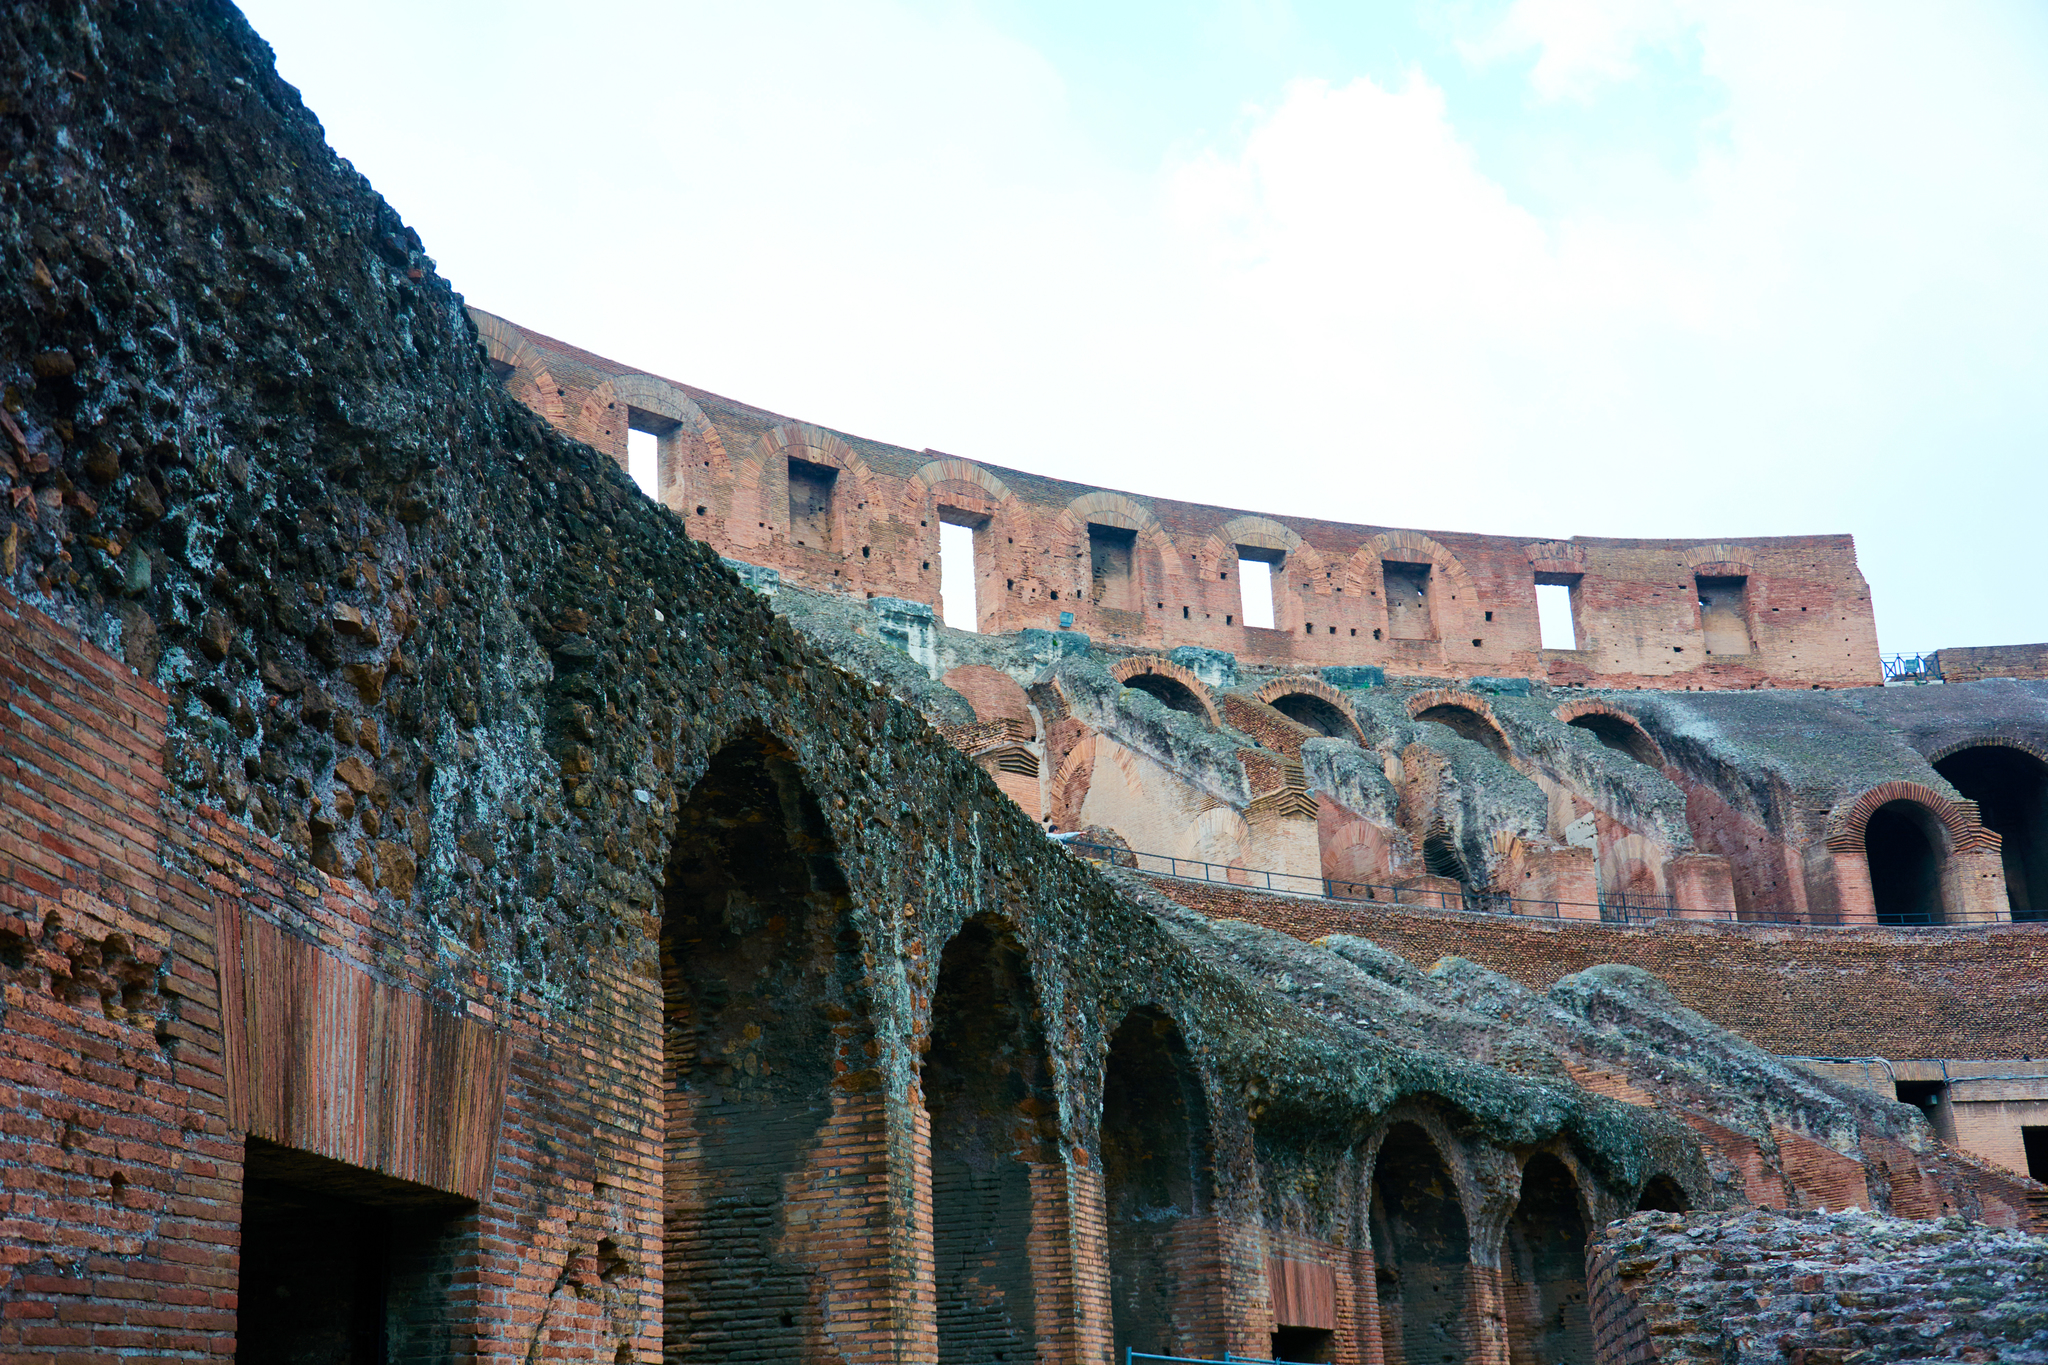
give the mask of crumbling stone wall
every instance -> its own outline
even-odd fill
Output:
[[[1600,1365],[1635,1365],[1639,1362],[1876,1362],[1932,1360],[2031,1361],[2048,1354],[2048,1238],[1948,1219],[1910,1222],[1857,1212],[1642,1214],[1608,1228],[1590,1255],[1593,1312],[1601,1325]]]

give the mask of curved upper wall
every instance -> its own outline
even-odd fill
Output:
[[[1102,642],[1155,650],[1188,644],[1230,651],[1246,662],[1292,668],[1371,664],[1409,675],[1527,675],[1560,684],[1705,689],[1869,685],[1882,682],[1872,604],[1847,534],[1720,541],[1527,538],[1393,529],[1260,514],[1106,490],[835,433],[655,377],[472,309],[496,367],[510,389],[555,426],[626,463],[630,428],[659,437],[661,499],[725,556],[777,568],[787,581],[810,588],[939,603],[939,526],[948,522],[975,528],[978,621],[983,632],[1069,625]],[[1539,582],[1571,586],[1578,649],[1541,649],[1535,588]],[[1246,627],[1237,579],[1239,557],[1271,564],[1275,628]]]

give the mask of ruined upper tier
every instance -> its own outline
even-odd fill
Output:
[[[630,430],[657,436],[659,500],[686,518],[689,531],[731,558],[771,567],[800,586],[939,604],[941,524],[974,530],[977,626],[987,632],[1069,625],[1099,640],[1149,648],[1201,645],[1264,664],[1381,666],[1400,673],[1459,676],[1524,675],[1558,683],[1679,689],[1867,685],[1882,681],[1871,598],[1847,534],[1726,540],[1545,539],[1397,529],[1263,514],[1107,490],[840,434],[643,373],[472,308],[498,374],[519,399],[561,430],[626,464]],[[1537,585],[1568,587],[1577,649],[1541,648]],[[1239,561],[1270,565],[1273,629],[1247,625]]]

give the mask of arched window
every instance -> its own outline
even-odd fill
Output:
[[[1469,1291],[1469,1228],[1453,1177],[1427,1133],[1414,1123],[1397,1124],[1387,1135],[1376,1162],[1371,1191],[1371,1215],[1383,1333],[1390,1347],[1398,1340],[1402,1365],[1443,1365],[1468,1360],[1477,1354]]]
[[[1944,923],[1943,875],[1948,836],[1924,805],[1908,800],[1895,800],[1878,807],[1869,817],[1864,834],[1866,857],[1878,923],[1896,925],[1928,925]]]
[[[1594,1357],[1592,1331],[1585,1283],[1587,1231],[1576,1182],[1568,1168],[1553,1155],[1537,1154],[1524,1169],[1520,1200],[1509,1223],[1503,1263],[1510,1365],[1590,1365]]]
[[[1437,704],[1424,709],[1415,716],[1416,720],[1442,725],[1459,735],[1483,745],[1504,760],[1510,757],[1509,747],[1503,734],[1484,714],[1472,708],[1451,704]]]
[[[942,953],[922,1082],[930,1122],[931,1208],[939,1362],[943,1365],[1036,1359],[1039,1280],[1030,1251],[1036,1220],[1062,1217],[1034,1200],[1034,1186],[1052,1189],[1059,1166],[1057,1107],[1035,993],[1022,947],[1006,927],[980,919],[964,924]]]
[[[1227,1344],[1216,1332],[1221,1317],[1209,1301],[1216,1282],[1196,1269],[1208,1261],[1216,1229],[1208,1220],[1213,1167],[1207,1106],[1201,1083],[1177,1026],[1161,1010],[1144,1008],[1132,1011],[1112,1037],[1104,1075],[1100,1142],[1104,1180],[1115,1361],[1123,1359],[1127,1348],[1142,1353],[1201,1358],[1218,1356]]]
[[[850,902],[821,813],[786,748],[764,733],[735,740],[714,757],[678,814],[665,888],[660,946],[664,1008],[666,1167],[664,1202],[664,1358],[727,1359],[734,1340],[795,1360],[824,1329],[819,1288],[841,1243],[810,1244],[835,1222],[878,1218],[863,1174],[823,1180],[810,1173],[832,1126],[881,1129],[879,1102],[866,1117],[846,1111],[834,1074],[872,1072],[859,940],[849,918]],[[802,1175],[805,1194],[790,1194]]]
[[[1977,803],[1982,823],[1999,835],[2009,905],[2013,920],[2048,919],[2048,766],[2030,752],[2004,745],[1979,745],[1959,750],[1934,763],[1935,770],[1967,799]]]

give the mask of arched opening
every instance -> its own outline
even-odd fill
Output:
[[[1508,1342],[1511,1365],[1591,1365],[1593,1344],[1585,1281],[1587,1232],[1576,1182],[1565,1164],[1550,1154],[1538,1154],[1524,1168],[1520,1200],[1508,1226],[1505,1258]]]
[[[1473,1354],[1469,1306],[1469,1240],[1466,1219],[1453,1177],[1426,1132],[1415,1124],[1399,1124],[1388,1133],[1376,1162],[1371,1198],[1386,1358],[1402,1365],[1459,1365]]]
[[[2004,745],[1980,745],[1957,751],[1934,764],[1936,771],[1966,798],[1977,803],[1982,823],[2001,836],[2001,852],[2011,915],[2014,920],[2048,919],[2048,765],[2030,753]]]
[[[1447,703],[1430,706],[1419,713],[1414,719],[1444,726],[1460,736],[1483,745],[1503,759],[1509,758],[1510,752],[1504,735],[1485,715],[1471,708]]]
[[[1168,708],[1188,714],[1207,724],[1208,712],[1201,700],[1187,685],[1167,675],[1151,673],[1138,673],[1125,680],[1124,685],[1148,693]]]
[[[1638,1199],[1636,1207],[1637,1211],[1656,1211],[1679,1214],[1689,1211],[1690,1203],[1683,1189],[1675,1179],[1665,1174],[1659,1174],[1652,1177],[1645,1185]]]
[[[1470,879],[1467,867],[1448,831],[1432,830],[1424,839],[1423,854],[1425,870],[1429,875],[1454,879],[1463,884],[1469,884]]]
[[[1269,704],[1291,720],[1323,736],[1344,739],[1355,739],[1357,732],[1350,718],[1338,707],[1324,699],[1309,693],[1293,693],[1274,698]]]
[[[818,1151],[882,1126],[878,1087],[846,1083],[873,1076],[858,937],[827,828],[787,748],[763,733],[734,740],[714,757],[678,815],[667,875],[660,946],[664,996],[665,1138],[663,1335],[665,1359],[728,1359],[737,1340],[766,1357],[797,1359],[823,1330],[821,1307],[847,1220],[872,1219],[868,1175],[857,1167],[813,1168]]]
[[[1871,814],[1865,828],[1865,851],[1878,923],[1897,925],[1944,923],[1942,884],[1944,833],[1937,828],[1930,813],[1916,802],[1901,800],[1886,803]]]
[[[1164,1012],[1143,1007],[1130,1013],[1111,1039],[1104,1076],[1100,1144],[1104,1180],[1115,1360],[1122,1360],[1127,1349],[1150,1354],[1203,1358],[1217,1356],[1227,1343],[1214,1333],[1220,1319],[1205,1301],[1215,1279],[1200,1272],[1211,1258],[1214,1229],[1208,1218],[1213,1167],[1208,1114],[1203,1089],[1178,1028]]]
[[[1642,730],[1622,718],[1602,713],[1594,712],[1575,717],[1566,724],[1590,733],[1603,745],[1649,767],[1660,767],[1658,749]]]
[[[1057,1110],[1040,1014],[1023,949],[1009,930],[978,919],[963,926],[943,952],[921,1084],[930,1121],[931,1205],[938,1346],[941,1365],[1016,1365],[1036,1358],[1039,1281],[1032,1254],[1035,1186],[1043,1199],[1059,1184]]]

